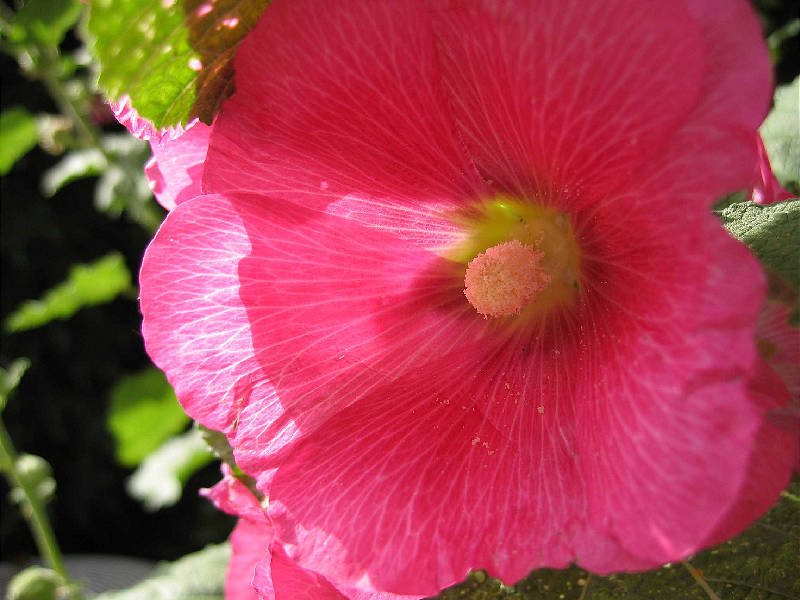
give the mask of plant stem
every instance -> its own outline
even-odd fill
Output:
[[[690,564],[688,560],[685,560],[681,562],[698,584],[706,593],[711,600],[721,600],[719,597],[708,584],[700,571]]]
[[[72,591],[77,589],[76,585],[72,583],[65,569],[61,553],[41,499],[20,474],[17,468],[17,455],[10,437],[0,416],[0,469],[4,471],[11,484],[23,491],[26,505],[22,511],[29,524],[39,552],[46,564],[62,577]],[[71,596],[76,600],[80,598],[79,594],[73,591]]]
[[[96,148],[110,161],[110,157],[103,147],[98,129],[87,118],[64,87],[63,83],[56,74],[56,69],[58,52],[58,48],[40,46],[40,63],[37,75],[44,84],[51,96],[55,100],[62,112],[72,118],[85,143]]]
[[[586,577],[585,582],[582,591],[580,595],[579,600],[584,600],[587,596],[587,591],[592,580],[592,576],[590,572]]]

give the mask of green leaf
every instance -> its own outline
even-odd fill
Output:
[[[789,191],[795,194],[800,193],[800,76],[790,84],[776,87],[774,107],[762,125],[760,130],[770,161],[774,173],[779,182]]]
[[[112,253],[88,265],[74,265],[71,269],[67,280],[46,292],[40,300],[27,301],[17,308],[6,320],[5,327],[11,333],[39,327],[55,319],[66,319],[82,308],[109,302],[121,293],[131,288],[131,276],[121,255],[117,253]]]
[[[16,43],[26,43],[33,42],[55,47],[59,45],[67,32],[76,22],[84,5],[78,0],[27,0],[15,14],[11,24],[10,39]]]
[[[264,498],[263,494],[257,489],[256,480],[252,477],[244,473],[235,461],[233,450],[228,441],[226,435],[221,432],[206,428],[195,421],[195,426],[202,436],[207,445],[218,459],[229,466],[233,475],[242,483],[249,488],[253,495],[261,502]]]
[[[125,377],[118,382],[111,391],[107,425],[115,440],[116,446],[116,458],[124,466],[136,466],[149,454],[156,450],[168,438],[182,431],[190,420],[178,403],[172,388],[161,371],[155,368],[149,368],[139,373]]]
[[[127,590],[106,592],[95,597],[95,600],[224,600],[224,579],[230,556],[230,548],[228,544],[208,545],[204,550],[187,555],[174,562],[162,565],[151,576]]]
[[[690,559],[691,566],[699,571],[706,584],[723,600],[772,600],[800,598],[800,580],[797,576],[798,558],[800,554],[800,501],[791,494],[784,494],[779,503],[738,537],[702,552]],[[442,600],[708,600],[709,596],[683,564],[675,564],[643,573],[602,576],[592,575],[574,566],[564,570],[543,569],[535,571],[514,586],[506,586],[482,572],[473,572],[466,582],[446,590],[435,598]],[[796,495],[800,492],[800,482],[795,481],[789,491]]]
[[[30,366],[30,360],[26,358],[19,358],[12,362],[7,369],[0,368],[0,412],[4,409],[8,398],[18,385],[22,377]]]
[[[0,175],[6,175],[17,161],[37,144],[38,135],[35,118],[25,109],[21,107],[14,107],[4,111],[0,115]]]
[[[124,94],[130,96],[132,105],[142,117],[149,119],[158,128],[187,123],[196,117],[209,124],[220,105],[233,91],[233,57],[240,41],[257,22],[270,0],[218,0],[211,2],[200,0],[92,0],[88,24],[90,47],[100,66],[99,85],[108,97],[119,100]]]
[[[143,502],[148,510],[155,510],[175,504],[180,498],[183,486],[190,476],[214,459],[214,455],[206,444],[198,430],[193,429],[179,436],[170,439],[143,461],[128,481],[127,491],[134,497]]]
[[[731,204],[722,210],[720,215],[724,225],[732,235],[746,244],[765,265],[782,276],[796,289],[800,289],[800,200],[794,199],[767,205],[760,205],[753,202],[740,202]]]
[[[104,172],[108,165],[106,160],[101,151],[95,148],[78,150],[67,153],[62,160],[45,172],[42,177],[42,190],[45,196],[51,197],[57,193],[62,187],[75,180],[87,177],[99,175]]]

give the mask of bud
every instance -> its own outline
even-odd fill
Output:
[[[52,470],[47,461],[37,455],[29,454],[20,454],[16,461],[16,469],[19,476],[26,486],[35,493],[38,498],[44,502],[48,501],[53,497],[56,486],[55,480],[52,476]],[[12,499],[17,502],[24,500],[24,494],[20,488],[14,488],[11,493]]]
[[[37,566],[33,566],[22,571],[13,577],[9,583],[6,594],[6,600],[56,600],[62,596],[60,592],[64,582],[60,575],[53,570]]]

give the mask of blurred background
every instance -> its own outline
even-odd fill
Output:
[[[2,284],[0,294],[2,337],[0,359],[6,378],[29,361],[29,365],[3,411],[3,419],[18,452],[39,455],[49,462],[57,486],[47,508],[64,554],[88,553],[137,556],[155,560],[175,558],[227,538],[234,521],[196,493],[220,480],[218,461],[198,442],[164,378],[153,368],[143,349],[135,281],[144,249],[165,213],[152,197],[141,168],[150,155],[148,143],[134,139],[116,121],[94,86],[96,76],[83,40],[84,5],[76,1],[48,0],[2,5],[0,168]],[[38,555],[33,538],[5,480],[0,477],[0,561],[21,567]]]
[[[134,556],[152,560],[173,559],[227,538],[234,521],[197,494],[220,479],[218,461],[205,449],[175,401],[165,380],[152,366],[143,349],[135,279],[145,246],[165,213],[152,198],[141,168],[149,156],[149,145],[131,137],[117,123],[95,88],[96,73],[85,45],[84,5],[66,0],[30,0],[26,3],[2,3],[0,162],[2,289],[0,299],[2,385],[7,386],[27,367],[2,414],[17,451],[45,457],[57,485],[46,505],[64,554],[104,554]],[[793,1],[759,0],[756,4],[773,53],[778,83],[791,82],[800,71],[797,6]],[[38,555],[31,534],[5,480],[0,480],[0,561],[17,567],[27,564]]]

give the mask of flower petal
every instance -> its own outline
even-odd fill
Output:
[[[456,265],[417,245],[444,239],[452,233],[447,223],[399,208],[395,219],[387,205],[379,212],[395,223],[404,222],[429,233],[412,240],[389,234],[385,229],[364,227],[355,217],[356,200],[333,206],[344,215],[318,213],[264,198],[205,196],[180,204],[168,217],[146,253],[141,274],[143,330],[149,354],[166,373],[188,413],[205,425],[232,435],[238,465],[259,477],[262,488],[271,467],[261,459],[292,440],[301,428],[305,433],[325,420],[328,415],[369,392],[380,378],[392,380],[407,370],[460,345],[475,344],[487,334],[487,325],[462,298],[463,266]],[[280,401],[273,392],[280,387]]]
[[[749,381],[750,396],[762,411],[762,417],[759,429],[751,445],[747,471],[736,499],[727,513],[717,524],[704,544],[711,545],[719,543],[736,535],[777,501],[779,493],[788,485],[796,455],[789,450],[793,447],[797,448],[798,436],[800,432],[800,413],[783,383],[765,361],[758,361]]]
[[[482,174],[502,188],[542,193],[553,185],[601,192],[625,183],[647,157],[655,154],[697,101],[705,68],[703,42],[690,16],[681,2],[625,0],[598,3],[588,0],[575,2],[506,0],[440,2],[435,23],[445,81],[459,130]]]
[[[434,40],[428,15],[421,0],[398,2],[388,0],[366,3],[350,0],[331,3],[297,0],[274,2],[238,50],[236,60],[236,95],[224,106],[211,139],[205,185],[209,192],[244,191],[308,202],[320,197],[340,197],[352,192],[393,198],[451,196],[456,191],[469,194],[481,183],[457,137],[447,109],[447,99],[441,87]]]
[[[211,127],[197,121],[180,136],[173,138],[168,136],[160,139],[150,138],[150,144],[153,155],[145,167],[145,174],[158,201],[166,210],[172,210],[176,204],[201,194],[201,184]]]
[[[392,594],[371,592],[353,588],[338,589],[323,577],[316,573],[303,569],[287,555],[281,546],[276,544],[272,547],[269,557],[263,559],[256,569],[255,586],[262,600],[418,600],[418,596],[400,596]]]
[[[240,480],[233,476],[231,469],[227,464],[223,463],[221,468],[223,475],[223,479],[211,488],[200,490],[200,494],[206,497],[219,509],[229,514],[245,518],[251,521],[266,524],[266,518],[265,511],[253,494]]]
[[[140,274],[141,309],[144,317],[142,329],[147,351],[171,382],[180,401],[190,416],[209,428],[228,433],[236,422],[240,401],[244,393],[258,393],[262,402],[269,402],[274,393],[263,376],[254,355],[247,312],[239,296],[238,261],[250,253],[251,247],[236,210],[223,200],[211,197],[183,202],[170,213],[145,253]]]
[[[669,190],[686,198],[707,206],[723,195],[753,187],[753,173],[758,163],[757,145],[753,143],[756,129],[765,116],[772,97],[771,68],[768,53],[761,35],[761,30],[750,3],[743,0],[687,0],[687,4],[702,34],[707,62],[701,94],[690,115],[676,131],[656,162],[648,165],[637,174],[642,194],[654,193],[666,198],[662,192]]]
[[[756,166],[751,186],[752,192],[752,200],[757,203],[762,204],[769,204],[789,199],[794,196],[782,187],[773,172],[768,155],[761,136],[757,134],[755,137],[758,155],[758,163]]]
[[[262,598],[256,590],[257,566],[264,560],[265,556],[269,557],[269,548],[272,538],[271,528],[265,523],[242,518],[238,522],[230,537],[232,553],[225,579],[225,599],[230,600],[258,600]]]
[[[562,567],[572,561],[598,572],[647,568],[683,558],[705,546],[726,518],[740,530],[755,514],[734,511],[748,476],[752,446],[764,424],[763,409],[750,389],[750,371],[756,359],[751,330],[764,293],[759,265],[742,245],[728,237],[711,213],[698,212],[690,222],[675,216],[687,209],[678,202],[663,225],[652,225],[652,207],[593,216],[602,235],[588,250],[585,301],[577,314],[552,321],[528,336],[451,349],[356,399],[285,451],[270,491],[272,515],[281,538],[297,562],[334,580],[353,583],[367,579],[378,589],[427,594],[461,579],[470,568],[485,568],[511,584],[536,566]],[[786,461],[778,461],[775,478],[762,478],[757,500],[762,510],[774,499],[787,476]],[[345,385],[338,395],[353,398]]]

